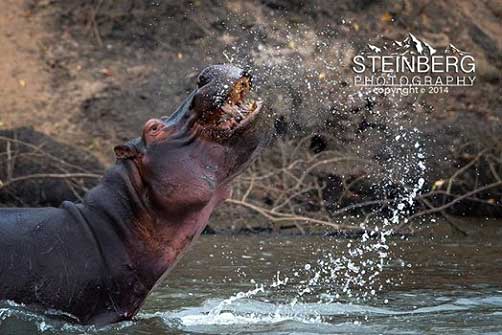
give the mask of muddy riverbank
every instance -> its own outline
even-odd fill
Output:
[[[296,189],[294,180],[276,179],[254,184],[245,204],[293,216],[340,223],[347,221],[339,210],[356,205],[349,213],[357,218],[374,215],[383,218],[392,216],[392,208],[377,202],[400,198],[423,177],[425,183],[420,192],[430,195],[409,210],[411,214],[428,209],[426,201],[450,215],[484,217],[501,217],[502,188],[495,184],[501,174],[502,111],[500,107],[501,42],[500,9],[493,0],[475,4],[469,1],[430,2],[350,1],[316,1],[313,8],[298,1],[273,1],[157,2],[135,0],[123,1],[34,1],[6,0],[0,19],[1,56],[0,163],[0,180],[9,186],[0,187],[1,206],[57,205],[64,199],[76,200],[97,182],[98,178],[71,178],[55,181],[42,178],[21,178],[35,174],[59,173],[100,175],[113,161],[112,146],[138,135],[144,122],[154,116],[169,115],[193,86],[196,73],[207,64],[229,62],[249,66],[255,70],[260,94],[276,119],[276,138],[268,153],[236,184],[234,202],[229,202],[216,214],[214,223],[225,229],[234,225],[247,229],[256,222],[258,228],[278,230],[258,212],[240,203],[252,179],[283,168],[298,160],[306,162],[286,171],[297,178],[306,169],[310,173]],[[362,95],[352,82],[351,57],[370,43],[377,44],[385,40],[402,40],[410,31],[439,48],[453,44],[473,54],[476,60],[476,85],[467,89],[458,88],[446,94],[400,96]],[[289,220],[284,226],[294,225],[300,233],[307,220]],[[318,162],[334,159],[335,163],[310,167]],[[460,201],[454,199],[478,190]]]

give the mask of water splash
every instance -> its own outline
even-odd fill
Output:
[[[324,334],[343,333],[380,334],[398,334],[407,333],[418,334],[430,330],[425,321],[433,315],[437,324],[444,327],[460,321],[463,315],[470,315],[473,321],[479,319],[481,324],[485,323],[479,330],[498,330],[497,322],[502,316],[498,311],[502,305],[500,294],[495,293],[481,297],[473,292],[462,298],[452,295],[431,295],[421,292],[407,292],[409,293],[391,296],[394,305],[374,306],[363,304],[335,302],[317,303],[299,303],[294,306],[261,301],[248,298],[237,300],[223,312],[215,316],[209,313],[223,302],[218,299],[207,300],[202,306],[186,308],[177,311],[142,314],[141,319],[159,318],[170,327],[186,331],[209,334],[233,334],[237,332],[296,333]],[[488,310],[493,320],[488,323],[484,322]]]
[[[8,322],[16,322],[23,321],[34,326],[34,332],[54,334],[66,334],[73,333],[78,334],[101,333],[105,333],[113,331],[118,331],[130,327],[134,322],[128,321],[102,327],[81,325],[67,321],[74,319],[72,315],[64,312],[53,310],[49,310],[42,313],[38,313],[26,308],[23,304],[19,304],[11,301],[2,301],[0,305],[0,329]]]

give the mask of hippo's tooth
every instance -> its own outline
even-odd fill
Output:
[[[236,110],[237,117],[242,118],[240,119],[244,118],[243,111],[239,109]]]
[[[245,115],[249,112],[249,109],[247,105],[244,106],[240,109],[242,114]]]

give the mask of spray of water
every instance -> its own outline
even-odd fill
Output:
[[[272,292],[288,285],[294,285],[295,295],[289,302],[289,316],[294,315],[294,307],[300,302],[316,300],[320,304],[346,300],[358,302],[379,299],[379,294],[386,286],[399,285],[400,278],[382,278],[382,274],[391,261],[391,250],[393,243],[390,237],[402,222],[407,222],[407,218],[413,211],[416,199],[424,185],[424,176],[426,171],[424,141],[418,128],[403,126],[400,121],[412,110],[413,106],[408,97],[392,94],[382,97],[369,90],[352,88],[346,85],[348,56],[352,54],[355,46],[341,42],[337,45],[329,44],[323,38],[329,31],[313,34],[297,27],[289,30],[285,36],[289,48],[278,47],[262,44],[259,38],[251,38],[242,45],[232,47],[224,53],[229,62],[236,62],[242,66],[251,63],[261,77],[260,86],[262,92],[274,97],[274,103],[280,110],[282,102],[286,105],[289,118],[301,123],[308,129],[314,127],[311,120],[325,120],[333,114],[345,113],[357,106],[373,104],[378,100],[385,100],[380,106],[369,110],[370,116],[391,126],[384,130],[381,136],[389,158],[384,164],[385,172],[383,185],[378,185],[384,196],[394,193],[388,202],[386,213],[376,212],[373,218],[361,218],[361,227],[364,231],[361,238],[348,241],[344,250],[322,250],[317,260],[292,270],[290,274],[278,275],[267,285],[261,283],[251,290],[239,293],[222,301],[209,312],[215,317],[226,307],[240,300],[259,296],[265,292]],[[310,100],[313,106],[336,106],[322,110],[304,110]],[[279,315],[284,306],[280,304],[274,314]],[[402,267],[412,267],[401,260]],[[321,320],[320,315],[314,315],[313,320]],[[389,302],[382,296],[383,303]],[[403,104],[411,107],[403,109]]]

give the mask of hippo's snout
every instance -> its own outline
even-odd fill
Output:
[[[198,75],[197,84],[199,88],[200,88],[211,82],[215,84],[219,81],[225,83],[225,81],[230,82],[235,81],[243,77],[247,77],[251,79],[251,74],[249,70],[245,70],[235,66],[226,64],[221,65],[213,65],[206,68]]]
[[[193,98],[191,106],[191,110],[198,114],[198,118],[197,123],[206,129],[210,129],[214,131],[225,131],[230,132],[246,124],[259,112],[261,105],[261,101],[253,99],[250,96],[253,84],[250,72],[231,65],[216,65],[207,68],[201,72],[198,78],[198,89]]]

